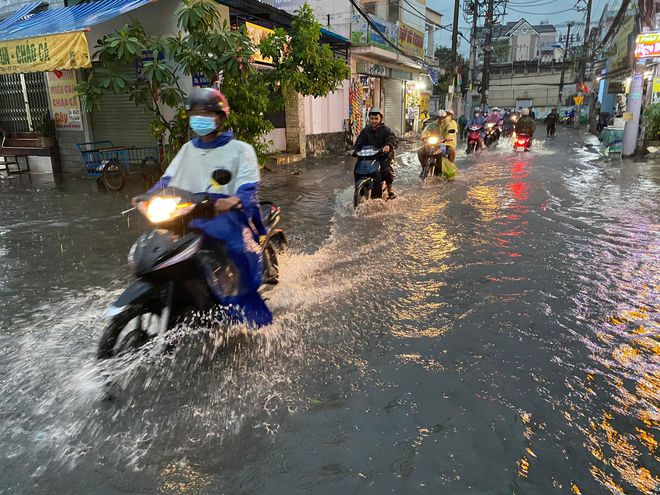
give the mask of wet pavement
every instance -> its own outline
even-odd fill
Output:
[[[514,155],[509,146],[459,160],[457,181],[420,184],[415,155],[400,153],[397,182],[400,199],[387,203],[374,202],[355,214],[352,210],[352,158],[330,157],[264,174],[264,198],[280,203],[292,250],[282,259],[282,282],[268,295],[276,322],[249,341],[225,341],[216,329],[180,328],[181,340],[173,353],[148,352],[98,364],[94,356],[103,310],[130,280],[125,253],[146,225],[136,214],[121,215],[141,186],[135,183],[120,193],[97,192],[95,184],[72,176],[57,184],[49,176],[0,180],[0,493],[315,494],[446,494],[659,494],[660,358],[658,295],[660,284],[660,161],[604,161],[595,153],[596,139],[562,129],[553,141],[536,141],[530,153]]]

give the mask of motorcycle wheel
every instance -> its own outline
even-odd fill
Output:
[[[277,256],[277,247],[274,242],[269,241],[264,248],[263,253],[264,275],[263,280],[265,284],[274,285],[279,284],[279,268]]]
[[[361,204],[367,201],[371,198],[371,179],[364,179],[359,182],[355,189],[354,194],[354,208],[356,209]]]
[[[114,316],[103,332],[97,348],[97,359],[107,359],[115,356],[125,351],[139,348],[147,342],[150,337],[146,330],[153,322],[154,315],[160,321],[160,315],[152,312],[151,308],[138,304],[131,306],[120,314]],[[145,329],[145,316],[149,316],[149,320],[147,320]],[[133,321],[136,324],[131,328]]]
[[[434,175],[435,171],[435,160],[432,158],[428,158],[426,163],[423,168],[422,173],[422,181],[424,182]]]

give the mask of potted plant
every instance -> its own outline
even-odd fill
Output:
[[[38,121],[34,127],[35,132],[39,134],[41,142],[41,146],[45,148],[49,148],[55,145],[56,131],[55,121],[51,119],[49,115],[45,115],[42,119]]]

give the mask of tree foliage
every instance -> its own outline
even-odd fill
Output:
[[[442,46],[437,46],[435,52],[435,59],[439,61],[441,68],[443,65],[446,69],[445,74],[440,76],[438,82],[435,86],[437,93],[442,96],[447,95],[451,81],[450,80],[451,76],[452,52],[450,48]],[[469,64],[461,54],[458,54],[458,64],[460,64],[462,76],[462,83],[460,89],[461,93],[465,94],[468,88],[468,80],[467,76],[469,72]]]
[[[278,88],[284,83],[303,95],[324,96],[338,87],[350,74],[345,61],[335,59],[329,47],[319,43],[321,27],[307,3],[296,12],[289,32],[279,29],[260,44],[260,52],[273,58],[273,70],[259,71],[251,64],[256,48],[250,39],[245,26],[232,30],[221,19],[219,8],[213,0],[184,0],[176,12],[178,33],[163,37],[150,33],[138,20],[132,20],[113,33],[99,39],[95,48],[99,63],[77,87],[86,110],[98,110],[104,92],[128,95],[133,102],[154,116],[151,127],[152,136],[164,145],[167,162],[188,138],[188,122],[185,110],[185,93],[180,84],[181,79],[201,76],[209,81],[216,81],[229,100],[231,110],[227,122],[238,138],[255,145],[258,153],[263,154],[267,148],[262,136],[273,128],[265,116],[283,106],[283,98],[273,96],[281,93]]]

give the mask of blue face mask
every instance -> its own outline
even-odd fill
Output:
[[[216,119],[215,117],[199,116],[190,116],[190,126],[193,131],[196,134],[200,136],[205,136],[213,132],[217,129]]]

